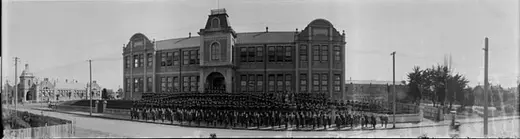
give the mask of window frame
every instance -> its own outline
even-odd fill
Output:
[[[248,58],[247,60],[248,56],[247,47],[240,47],[240,62],[248,62]]]
[[[329,59],[329,46],[327,45],[321,45],[320,50],[321,54],[320,55],[321,59],[320,57],[321,62],[327,62]]]
[[[185,50],[181,51],[183,52],[183,65],[189,65],[189,57],[190,59],[189,54],[190,54],[189,51]]]
[[[318,45],[313,45],[312,48],[313,52],[312,50],[313,57],[313,61],[318,62],[320,61],[320,46]]]
[[[287,62],[292,62],[292,58],[293,60],[292,55],[293,51],[292,48],[294,47],[290,46],[285,46],[284,53],[285,53],[284,56],[284,61]]]
[[[269,46],[268,49],[268,61],[271,62],[276,62],[276,55],[275,50],[276,50],[275,46]]]
[[[276,46],[276,62],[284,62],[284,46]]]
[[[263,46],[257,46],[256,49],[256,62],[263,62],[264,53],[263,52]]]
[[[211,52],[210,50],[210,56],[212,61],[215,60],[219,60],[221,59],[220,54],[221,56],[221,48],[220,43],[216,42],[212,42],[214,43],[211,43],[210,48]]]
[[[256,77],[256,86],[257,84],[256,89],[256,91],[259,92],[263,92],[263,85],[264,87],[263,82],[264,79],[262,74],[257,74]]]

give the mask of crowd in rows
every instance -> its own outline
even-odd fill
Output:
[[[354,111],[336,111],[334,114],[330,111],[294,111],[290,112],[273,110],[261,111],[231,110],[218,110],[196,109],[184,109],[180,108],[176,109],[168,108],[131,108],[131,116],[132,120],[140,120],[158,122],[169,122],[172,124],[177,123],[182,125],[195,126],[207,126],[211,127],[222,126],[228,128],[235,128],[239,127],[244,128],[262,128],[266,127],[275,128],[296,128],[294,129],[310,128],[314,129],[319,128],[331,128],[342,129],[346,127],[354,128],[358,126],[375,128],[378,122],[386,128],[388,121],[388,115],[384,114],[372,114]]]
[[[290,127],[299,128],[329,128],[333,125],[339,129],[347,126],[354,127],[357,125],[367,126],[371,124],[374,128],[378,118],[382,125],[388,121],[386,114],[379,115],[368,113],[378,111],[383,108],[372,105],[355,101],[348,101],[344,102],[332,101],[324,94],[314,93],[290,93],[286,92],[270,93],[225,93],[222,91],[212,91],[210,92],[200,93],[144,94],[141,100],[136,102],[131,110],[131,115],[132,119],[137,120],[168,121],[172,123],[177,122],[181,124],[213,126],[222,125],[226,127],[272,127],[276,126],[288,128]]]

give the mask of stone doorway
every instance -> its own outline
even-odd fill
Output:
[[[225,82],[225,78],[222,73],[217,72],[213,72],[207,76],[206,83],[206,91],[225,91],[226,89]]]

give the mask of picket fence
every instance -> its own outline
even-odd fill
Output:
[[[69,138],[74,137],[75,132],[73,123],[67,123],[67,124],[39,127],[30,128],[18,129],[8,129],[3,131],[5,139],[17,139],[38,138]]]

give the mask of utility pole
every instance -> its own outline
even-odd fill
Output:
[[[488,96],[489,98],[488,91],[489,84],[488,81],[488,45],[488,39],[486,36],[485,41],[485,48],[483,49],[485,52],[485,61],[484,82],[484,136],[487,137],[488,133]]]
[[[395,83],[395,57],[396,51],[392,52],[391,54],[393,57],[393,92],[392,90],[393,94],[392,93],[393,97],[392,96],[393,100],[393,128],[395,128],[396,120],[395,122],[396,106],[396,98]]]
[[[18,96],[18,92],[17,77],[18,79],[17,72],[17,64],[19,59],[18,57],[14,57],[15,59],[15,78],[14,76],[15,80],[14,84],[15,88],[15,95],[14,93],[15,98],[14,102],[15,110],[17,110]]]
[[[91,61],[93,60],[88,60],[89,63],[90,75],[89,91],[89,93],[88,91],[90,98],[90,116],[92,116],[92,94],[93,96],[92,89],[92,74]]]

